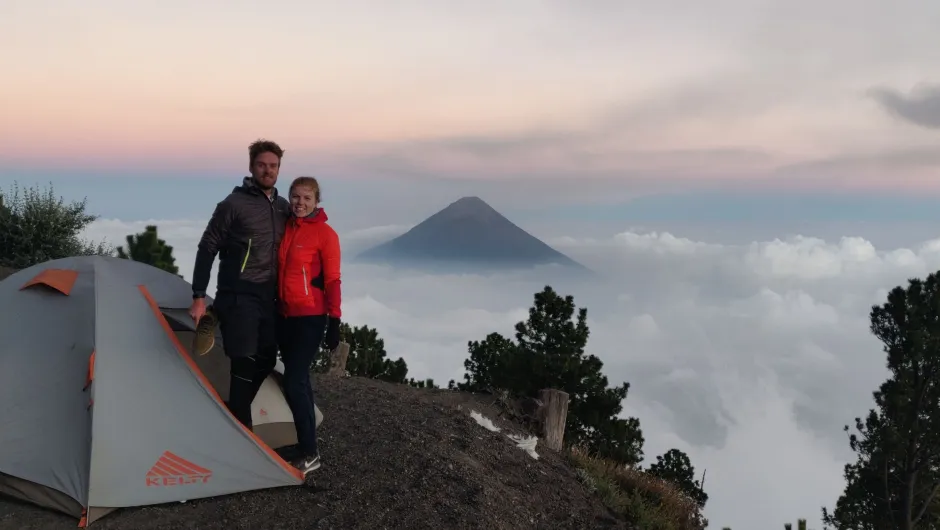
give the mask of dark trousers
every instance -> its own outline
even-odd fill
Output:
[[[277,337],[276,308],[274,293],[259,289],[258,293],[227,292],[218,294],[214,304],[218,318],[225,352],[230,361],[230,387],[227,405],[232,414],[248,429],[253,429],[251,405],[265,379],[273,372],[277,359]]]
[[[316,425],[313,390],[311,380],[311,369],[324,336],[327,319],[325,315],[293,317],[281,319],[279,332],[281,357],[284,365],[284,375],[283,379],[285,398],[292,412],[298,439],[298,446],[305,456],[312,457],[318,455]]]

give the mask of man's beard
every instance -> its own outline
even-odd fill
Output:
[[[265,190],[272,189],[275,185],[268,185],[262,182],[262,179],[269,179],[273,180],[274,176],[266,174],[261,177],[262,178],[257,178],[257,177],[253,179],[256,185],[260,188]]]

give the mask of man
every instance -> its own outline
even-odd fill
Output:
[[[226,354],[231,360],[228,408],[247,429],[252,430],[251,404],[264,381],[274,369],[277,360],[276,313],[278,247],[284,232],[290,209],[288,201],[279,195],[275,187],[284,150],[273,141],[258,140],[249,146],[249,176],[217,205],[199,242],[193,274],[193,300],[189,313],[197,325],[206,313],[205,297],[214,259],[218,253],[217,293],[213,310],[218,319]]]

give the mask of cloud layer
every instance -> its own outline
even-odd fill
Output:
[[[893,89],[880,87],[872,89],[871,96],[877,101],[888,111],[901,119],[928,129],[940,129],[940,86],[934,85],[920,85],[908,95]]]
[[[867,314],[872,304],[882,303],[889,288],[940,268],[940,239],[909,248],[876,248],[864,238],[846,237],[833,241],[804,237],[730,245],[691,240],[666,233],[626,231],[604,239],[559,237],[547,242],[604,275],[604,280],[590,285],[553,282],[554,287],[588,308],[592,335],[587,349],[601,357],[612,383],[627,380],[633,387],[625,405],[628,413],[639,417],[645,432],[647,459],[675,446],[688,452],[699,473],[706,469],[707,513],[715,527],[762,528],[805,516],[814,525],[822,505],[832,506],[842,489],[841,466],[850,456],[841,427],[871,407],[871,393],[886,376],[880,345],[868,332]],[[462,376],[467,343],[495,330],[510,336],[515,322],[525,319],[533,295],[545,282],[529,273],[486,278],[472,275],[431,276],[372,266],[346,265],[344,273],[344,312],[349,323],[377,326],[391,355],[404,356],[414,377],[433,377],[440,385]],[[182,273],[188,278],[202,221],[158,220],[161,233],[175,247]],[[87,229],[87,236],[116,242],[147,224],[100,219]],[[341,234],[349,249],[392,236],[408,228],[394,226]]]

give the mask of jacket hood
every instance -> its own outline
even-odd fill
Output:
[[[244,176],[242,182],[242,184],[233,188],[233,192],[240,193],[246,193],[254,195],[264,195],[264,193],[257,185],[253,177],[249,176]],[[279,195],[276,186],[272,191],[271,200],[276,199]]]

